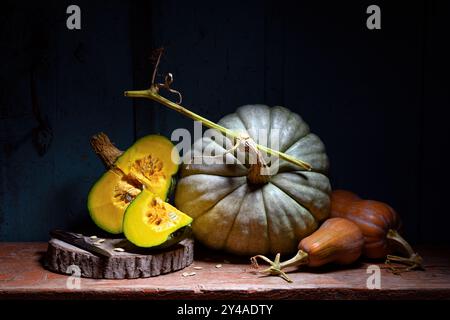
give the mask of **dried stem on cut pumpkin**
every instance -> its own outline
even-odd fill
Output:
[[[99,157],[102,161],[106,167],[108,169],[112,168],[113,165],[119,156],[122,155],[123,151],[119,150],[110,140],[108,136],[102,132],[91,137],[90,143],[94,151]]]
[[[407,253],[408,257],[402,257],[394,255],[388,255],[385,262],[393,273],[398,274],[402,272],[410,271],[416,269],[423,269],[423,259],[418,253],[414,251],[410,245],[396,230],[390,229],[387,235],[387,239],[393,242],[397,245],[403,250]],[[392,264],[395,263],[405,265],[404,267],[397,267]]]

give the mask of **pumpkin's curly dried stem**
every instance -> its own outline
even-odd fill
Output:
[[[258,264],[257,259],[261,259],[269,263],[270,267],[266,269],[259,271],[259,272],[275,276],[278,276],[291,283],[293,282],[287,275],[283,270],[284,268],[303,265],[308,263],[309,259],[307,253],[300,249],[295,256],[290,259],[280,263],[280,253],[277,254],[274,261],[272,261],[268,258],[262,255],[254,256],[250,258],[253,267],[258,268]]]
[[[423,259],[418,253],[414,251],[410,245],[396,230],[390,229],[387,235],[387,239],[399,245],[401,249],[407,253],[408,257],[404,257],[393,255],[388,255],[385,262],[389,267],[390,270],[395,274],[400,274],[401,272],[405,272],[417,269],[423,269]],[[393,263],[406,265],[403,267],[398,267],[393,265]]]

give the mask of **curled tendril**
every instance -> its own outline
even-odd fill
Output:
[[[180,92],[176,90],[171,88],[170,85],[173,83],[174,79],[172,73],[168,73],[165,77],[165,79],[164,83],[157,83],[156,86],[158,89],[158,90],[162,88],[170,92],[171,93],[176,94],[178,97],[178,102],[175,103],[179,105],[182,103],[182,96]]]
[[[172,73],[167,73],[164,79],[164,83],[156,83],[155,85],[155,80],[157,75],[160,61],[162,56],[164,52],[164,48],[159,48],[153,51],[153,59],[156,60],[155,65],[153,72],[152,78],[152,82],[151,86],[155,88],[158,91],[162,88],[178,96],[178,102],[175,103],[179,105],[182,103],[182,96],[180,92],[170,87],[174,80]]]

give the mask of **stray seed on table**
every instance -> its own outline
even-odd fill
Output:
[[[90,239],[97,239],[97,236],[93,235],[94,236],[90,236]]]
[[[200,270],[204,268],[197,266],[196,266],[192,268],[195,268],[193,269]]]
[[[112,250],[119,252],[123,252],[126,251],[122,248],[115,248]]]
[[[219,268],[223,267],[222,266],[222,264],[218,264],[214,267]]]
[[[193,272],[189,273],[185,272],[181,275],[184,277],[187,277],[196,275],[196,272]]]

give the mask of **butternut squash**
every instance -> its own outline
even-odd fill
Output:
[[[408,266],[405,270],[411,270],[415,268],[421,267],[423,261],[419,254],[413,250],[408,243],[398,232],[401,226],[401,221],[399,216],[396,211],[387,204],[379,201],[369,200],[362,199],[354,193],[346,190],[336,190],[332,192],[331,201],[331,217],[341,217],[353,221],[361,230],[364,236],[365,240],[363,255],[369,258],[374,259],[387,258],[386,263],[398,262]],[[405,257],[392,255],[395,251],[407,256]]]
[[[260,272],[279,276],[289,282],[293,282],[282,269],[290,267],[305,265],[312,267],[318,267],[330,263],[334,263],[342,265],[348,265],[354,263],[361,255],[364,244],[364,238],[362,233],[356,224],[349,220],[341,218],[332,218],[325,221],[320,228],[309,236],[300,241],[297,254],[291,259],[280,263],[280,254],[278,253],[273,261],[262,255],[258,255],[251,258],[252,266],[258,267],[257,258],[261,259],[269,263],[270,267]]]

